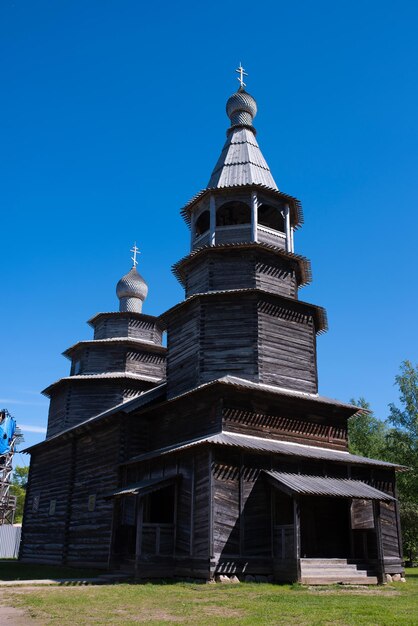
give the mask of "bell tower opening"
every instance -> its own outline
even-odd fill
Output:
[[[230,201],[220,206],[217,211],[216,216],[216,226],[219,227],[236,225],[251,224],[251,209],[246,203],[239,201]]]
[[[204,210],[199,216],[196,221],[195,228],[195,232],[196,236],[199,236],[203,234],[208,231],[209,231],[210,225],[210,214],[209,210]]]
[[[282,212],[279,208],[266,204],[261,204],[258,208],[258,223],[261,225],[283,233],[285,232],[285,220]]]

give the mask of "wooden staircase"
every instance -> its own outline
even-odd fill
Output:
[[[301,572],[301,583],[313,585],[334,584],[349,584],[374,585],[378,584],[378,579],[374,572],[370,571],[370,567],[365,564],[357,563],[351,563],[346,559],[300,558]]]

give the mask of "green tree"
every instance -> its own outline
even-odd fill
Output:
[[[351,399],[350,403],[359,407],[360,411],[348,421],[348,430],[349,448],[351,453],[372,458],[378,458],[383,459],[385,455],[387,429],[385,423],[380,420],[374,415],[369,403],[362,397],[357,400]]]
[[[414,366],[411,362],[406,360],[401,364],[400,371],[395,380],[400,392],[400,408],[394,404],[389,405],[390,412],[387,422],[391,427],[386,438],[387,442],[386,451],[388,460],[407,466],[407,471],[398,473],[398,487],[400,506],[401,523],[403,534],[405,556],[411,561],[418,559],[418,365]]]
[[[24,502],[25,500],[27,483],[28,479],[29,467],[25,466],[17,466],[14,471],[11,482],[11,494],[17,496],[17,502],[15,518],[15,522],[18,523],[22,522]]]

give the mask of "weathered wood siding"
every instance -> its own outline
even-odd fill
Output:
[[[259,225],[257,230],[258,234],[258,242],[264,243],[275,246],[284,250],[286,246],[286,239],[278,234],[277,234],[270,229],[265,228]]]
[[[289,297],[297,298],[298,291],[297,286],[296,273],[293,264],[278,257],[268,256],[264,254],[257,260],[255,268],[256,283],[256,287],[270,292]]]
[[[169,398],[182,392],[198,384],[198,374],[200,321],[200,303],[195,301],[190,304],[188,308],[183,310],[169,321],[167,331],[167,345],[168,349],[167,358],[167,393]]]
[[[165,354],[159,349],[148,346],[123,345],[122,343],[113,344],[109,343],[99,343],[95,345],[91,344],[80,347],[72,356],[73,365],[71,371],[72,375],[77,374],[96,374],[114,372],[126,372],[159,378],[165,378]],[[77,364],[78,370],[75,369],[75,364]]]
[[[151,316],[138,314],[121,314],[113,313],[111,314],[102,314],[94,323],[94,339],[120,338],[125,337],[140,339],[153,342],[157,345],[161,345],[162,339],[162,329],[158,322],[158,319]]]
[[[26,562],[49,563],[61,563],[65,552],[65,544],[70,492],[72,487],[71,482],[72,448],[71,442],[67,441],[56,446],[41,450],[32,456],[26,502],[21,546],[20,551],[20,558]]]
[[[180,476],[177,488],[176,517],[173,532],[173,554],[159,555],[152,553],[152,545],[148,542],[141,550],[140,567],[139,574],[144,576],[171,575],[205,578],[209,578],[210,574],[211,501],[211,487],[210,454],[208,450],[202,449],[140,463],[129,468],[127,476],[128,483],[155,478]],[[148,529],[143,527],[142,531],[147,537]]]
[[[257,346],[257,312],[255,300],[246,298],[227,297],[223,298],[218,297],[204,300],[201,305],[200,321],[199,362],[199,384],[205,383],[228,374],[239,376],[255,381],[258,377]]]
[[[217,227],[215,234],[215,243],[217,244],[232,243],[247,242],[251,241],[251,225],[244,225],[232,226]]]
[[[281,403],[282,409],[280,414],[265,413],[260,407],[258,411],[252,411],[237,407],[225,406],[223,410],[223,424],[225,430],[250,435],[260,436],[268,438],[278,438],[285,441],[293,441],[306,444],[324,446],[332,448],[347,450],[347,426],[334,422],[328,418],[317,416],[315,420],[309,419],[300,410],[297,414]]]
[[[232,573],[273,574],[272,542],[271,489],[260,475],[260,468],[269,466],[269,457],[254,459],[236,452],[215,450],[212,464],[213,498],[213,538],[215,571]]]
[[[260,301],[258,308],[258,328],[259,380],[263,383],[276,385],[291,389],[316,393],[318,389],[317,384],[316,351],[316,336],[313,318],[308,313],[304,314],[285,304],[276,305],[267,301]]]
[[[140,381],[124,381],[123,379],[109,380],[91,379],[93,380],[77,380],[64,382],[52,396],[50,404],[48,422],[47,437],[54,435],[62,430],[73,426],[118,404],[129,398],[135,397],[152,386],[150,382]]]
[[[152,351],[143,351],[136,349],[128,349],[126,353],[126,366],[125,371],[127,372],[145,376],[154,377],[161,379],[165,379],[166,371],[166,359],[165,355],[151,352]]]
[[[235,250],[228,248],[219,250],[207,251],[204,256],[200,256],[190,262],[187,269],[185,285],[187,297],[196,293],[204,293],[210,291],[220,291],[233,289],[258,288],[274,293],[290,297],[297,297],[297,284],[295,266],[293,262],[276,256],[273,252],[269,253],[259,250]]]
[[[67,554],[67,564],[96,564],[106,567],[109,561],[113,510],[113,501],[105,499],[105,495],[118,486],[120,454],[120,430],[119,420],[105,424],[93,434],[81,437],[77,442],[75,454],[74,477],[74,484],[71,496],[71,511],[69,520]],[[89,510],[89,497],[95,498],[94,510]]]

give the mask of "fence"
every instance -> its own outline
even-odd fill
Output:
[[[0,558],[17,558],[18,556],[20,542],[21,536],[21,526],[14,526],[9,524],[0,525]]]

